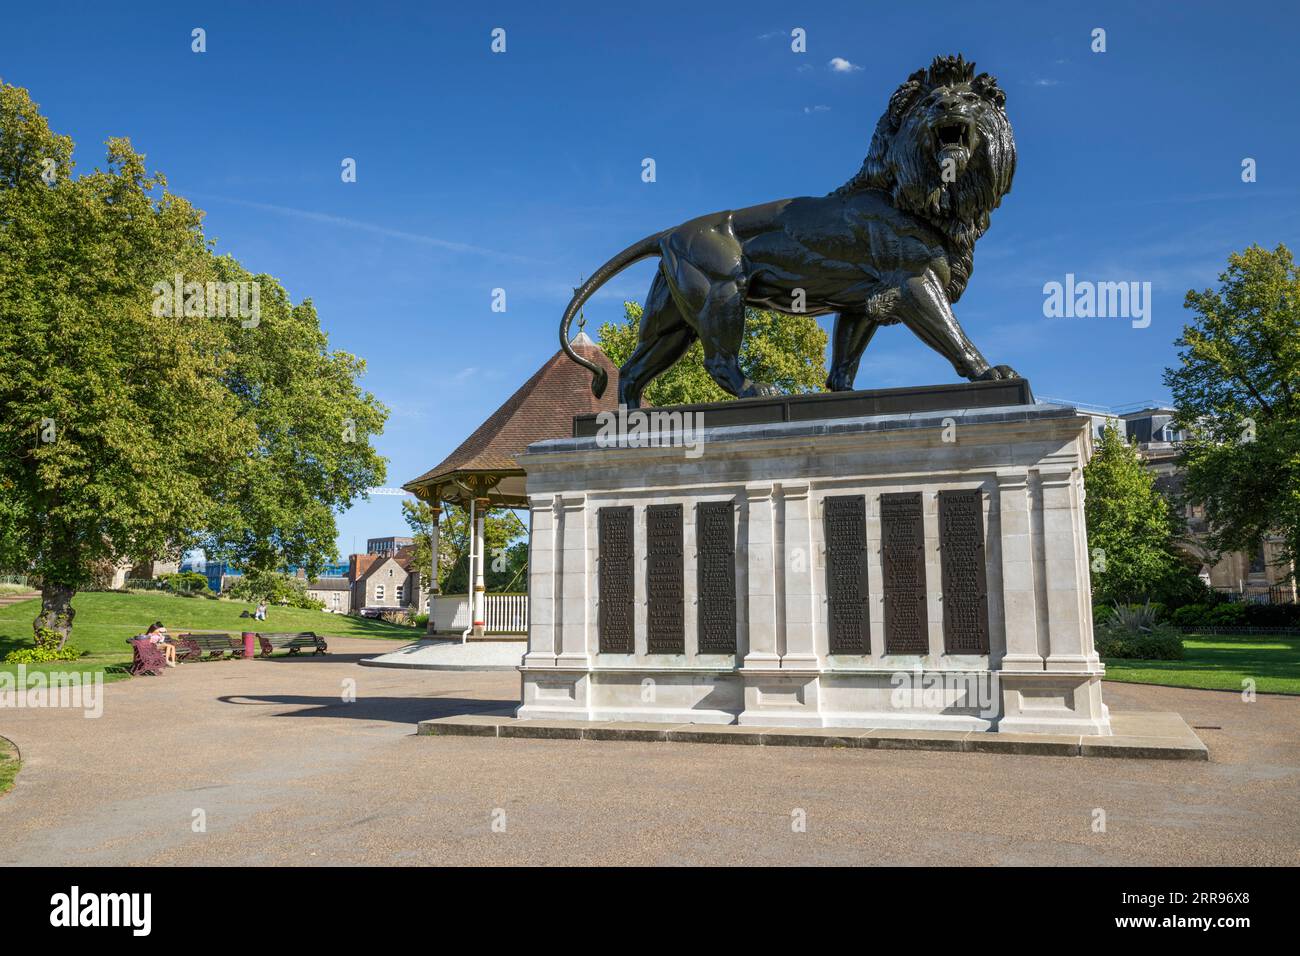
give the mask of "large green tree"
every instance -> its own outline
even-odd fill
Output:
[[[1127,444],[1115,426],[1105,427],[1085,471],[1085,508],[1094,603],[1127,602],[1149,599],[1174,602],[1193,596],[1199,589],[1198,580],[1177,546],[1183,525],[1168,501],[1155,486],[1155,477],[1144,465],[1135,448]]]
[[[1283,542],[1281,559],[1292,564],[1300,553],[1300,273],[1290,249],[1283,244],[1271,251],[1255,246],[1230,256],[1218,290],[1188,291],[1184,305],[1196,314],[1178,340],[1180,366],[1166,370],[1165,378],[1187,436],[1182,447],[1186,499],[1204,506],[1208,527],[1207,544],[1216,552],[1239,550],[1254,552],[1265,535],[1278,534]]]
[[[73,624],[72,598],[106,562],[174,553],[207,537],[220,552],[254,567],[288,561],[312,566],[333,554],[333,510],[345,507],[367,486],[383,480],[383,463],[365,439],[382,424],[386,410],[352,382],[363,366],[349,355],[327,354],[310,302],[292,307],[276,282],[261,276],[261,319],[255,324],[160,306],[155,286],[177,276],[199,285],[248,276],[232,259],[214,257],[202,234],[199,211],[171,192],[124,138],[109,141],[105,169],[74,176],[72,141],[52,132],[25,90],[0,82],[0,565],[30,571],[42,584],[42,606],[33,627],[56,629],[65,641]],[[343,441],[339,421],[354,422],[353,441]]]
[[[280,283],[268,275],[253,276],[227,256],[213,263],[222,282],[256,281],[260,290],[260,314],[256,326],[230,322],[229,362],[221,379],[238,404],[237,414],[254,425],[258,440],[214,490],[215,505],[201,542],[208,557],[225,560],[247,571],[271,572],[288,564],[304,568],[309,578],[319,575],[324,564],[335,557],[336,513],[347,508],[365,488],[383,483],[386,468],[368,439],[382,430],[388,411],[355,381],[364,373],[365,362],[346,352],[330,350],[311,300],[294,305]]]
[[[825,358],[827,335],[814,318],[804,315],[788,315],[770,311],[747,309],[745,334],[740,355],[740,366],[750,380],[772,383],[788,394],[822,391],[826,379]],[[643,397],[648,404],[661,407],[671,405],[723,401],[732,398],[708,375],[703,366],[703,349],[698,339],[676,364],[656,378],[646,389]],[[635,349],[643,308],[637,302],[627,301],[623,321],[602,324],[599,330],[599,345],[616,366],[623,365]]]

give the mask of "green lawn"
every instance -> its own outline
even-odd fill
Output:
[[[27,666],[28,670],[97,671],[106,668],[105,680],[120,679],[122,666],[130,664],[131,652],[125,640],[144,631],[153,622],[160,619],[174,635],[183,631],[313,631],[324,636],[415,640],[421,632],[414,628],[391,625],[381,621],[319,611],[276,607],[270,608],[265,623],[239,617],[242,610],[252,612],[254,605],[233,601],[181,597],[164,593],[144,594],[89,592],[77,595],[72,605],[76,611],[71,644],[89,653],[76,662]],[[40,607],[35,599],[0,608],[0,662],[9,651],[32,645],[32,622]],[[14,672],[17,665],[0,663],[0,671]]]
[[[1244,678],[1254,678],[1257,692],[1288,694],[1300,694],[1300,635],[1186,635],[1184,640],[1185,658],[1180,661],[1143,661],[1106,659],[1106,679],[1115,681],[1204,689],[1242,691]]]
[[[11,789],[20,767],[20,763],[16,747],[4,737],[0,737],[0,797]]]

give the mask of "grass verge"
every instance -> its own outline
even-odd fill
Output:
[[[1106,680],[1200,689],[1242,691],[1246,679],[1254,679],[1256,692],[1300,695],[1300,635],[1205,635],[1189,634],[1184,639],[1185,658],[1178,661],[1153,661],[1106,659]]]
[[[125,640],[144,631],[152,622],[161,620],[174,635],[186,631],[224,631],[238,633],[245,630],[273,632],[313,631],[325,637],[378,638],[412,641],[423,635],[420,629],[389,624],[383,621],[302,609],[271,607],[266,622],[252,621],[253,605],[235,601],[191,598],[164,593],[85,592],[77,595],[72,604],[76,612],[70,644],[85,652],[78,661],[26,666],[29,673],[39,670],[104,670],[106,681],[123,679],[132,654]],[[9,651],[32,645],[32,621],[39,610],[39,601],[35,599],[0,607],[0,662]],[[0,663],[0,671],[15,673],[17,665]],[[245,610],[250,617],[239,616]]]
[[[21,764],[17,747],[6,738],[0,736],[0,796],[6,794],[13,786]]]

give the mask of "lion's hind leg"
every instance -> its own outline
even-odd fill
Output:
[[[643,391],[653,379],[673,365],[697,338],[695,331],[685,320],[671,294],[663,274],[660,270],[655,276],[647,298],[639,329],[638,345],[619,371],[619,404],[639,409]]]
[[[741,398],[780,393],[776,386],[751,381],[743,372],[739,360],[745,329],[745,300],[742,285],[745,279],[739,268],[739,245],[736,249],[736,268],[726,275],[711,273],[683,257],[675,257],[670,268],[667,259],[663,265],[668,285],[682,314],[694,317],[694,325],[703,347],[705,370],[722,389],[732,395]]]

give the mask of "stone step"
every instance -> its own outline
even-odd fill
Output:
[[[419,722],[417,733],[422,736],[472,736],[615,741],[638,741],[777,746],[809,746],[875,749],[930,750],[1051,756],[1116,757],[1147,759],[1208,760],[1208,749],[1179,714],[1159,712],[1112,713],[1112,725],[1125,732],[1102,736],[936,731],[882,728],[802,728],[605,721],[520,720],[508,715],[481,714],[448,716]]]

